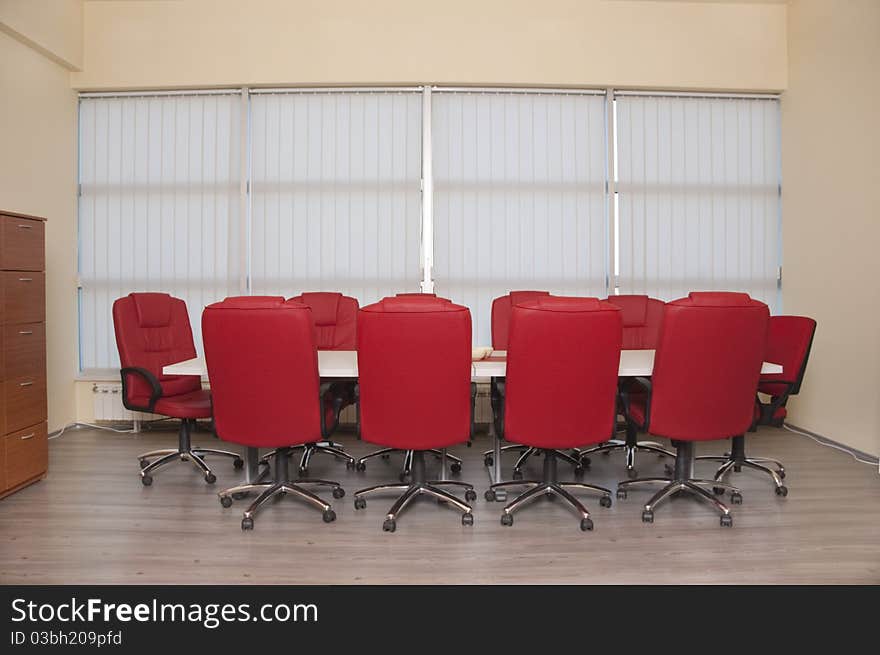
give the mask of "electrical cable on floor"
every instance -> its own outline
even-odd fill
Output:
[[[858,462],[870,465],[874,467],[878,466],[878,462],[866,460],[858,457],[855,453],[848,449],[837,445],[832,442],[820,439],[811,434],[794,428],[783,422],[783,428],[793,433],[807,437],[819,444],[848,454]]]
[[[108,431],[121,434],[131,434],[136,432],[134,428],[126,429],[121,429],[108,426],[79,421],[75,421],[65,425],[58,431],[47,438],[50,440],[57,439],[69,428],[82,427],[86,427],[94,429]],[[154,423],[170,420],[167,417],[141,422],[141,429]]]

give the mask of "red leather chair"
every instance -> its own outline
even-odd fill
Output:
[[[623,350],[656,349],[663,317],[664,302],[645,295],[618,295],[607,297],[607,301],[621,309],[623,325]],[[590,466],[589,455],[597,453],[609,454],[616,450],[624,450],[627,475],[632,478],[638,477],[635,465],[635,454],[639,451],[653,452],[662,457],[674,457],[674,454],[660,443],[649,441],[637,441],[635,433],[630,432],[624,441],[615,440],[580,452],[582,466]],[[632,380],[628,378],[620,380],[620,390],[625,391],[632,384]],[[623,407],[618,407],[621,414]]]
[[[428,301],[403,297],[388,298],[360,310],[358,320],[358,359],[361,414],[361,436],[364,441],[403,451],[412,451],[412,484],[389,484],[362,489],[355,493],[355,509],[363,509],[366,504],[364,496],[380,491],[404,490],[387,514],[383,526],[384,531],[394,532],[398,515],[414,497],[425,494],[446,502],[461,511],[463,525],[473,525],[472,507],[440,487],[451,485],[464,486],[466,501],[477,498],[471,484],[452,480],[428,481],[425,472],[424,452],[467,442],[470,437],[471,391],[471,322],[469,309],[440,299]],[[417,376],[431,382],[427,392],[408,392]]]
[[[529,489],[505,507],[501,519],[503,525],[513,525],[513,513],[526,503],[546,495],[558,496],[573,506],[580,516],[581,530],[593,530],[593,523],[586,508],[570,493],[570,489],[597,491],[602,494],[600,502],[604,507],[611,507],[611,491],[591,484],[558,481],[557,462],[561,450],[606,441],[614,428],[621,340],[621,313],[619,308],[595,298],[583,298],[543,296],[515,305],[511,313],[503,422],[506,436],[512,440],[544,453],[542,480],[500,482],[492,485],[485,496],[488,501],[495,501],[495,490],[507,486],[528,485]],[[558,389],[576,388],[580,390],[577,412],[571,411],[571,399]]]
[[[712,480],[694,479],[694,441],[727,439],[745,433],[753,419],[754,395],[765,353],[769,313],[766,305],[742,293],[702,292],[666,304],[651,381],[639,379],[645,392],[631,391],[624,396],[628,430],[643,429],[651,434],[671,439],[677,451],[673,478],[647,478],[624,481],[618,484],[618,498],[625,498],[629,486],[660,482],[667,484],[644,505],[643,522],[653,522],[655,507],[678,491],[691,494],[715,507],[721,513],[721,526],[732,526],[730,509],[704,487],[730,489],[735,505],[742,501],[741,492],[734,486]]]
[[[510,316],[515,305],[551,295],[546,291],[520,290],[510,292],[506,295],[495,298],[492,303],[491,318],[492,346],[494,350],[508,351]],[[509,441],[505,435],[502,417],[504,413],[505,379],[493,378],[490,384],[490,399],[493,411],[493,418],[496,434]],[[529,458],[540,453],[538,449],[515,443],[510,443],[501,447],[501,452],[514,452],[520,454],[513,467],[513,478],[517,480],[522,479],[522,468]],[[577,473],[584,471],[576,448],[574,456],[560,451],[556,455],[574,465]],[[491,467],[494,463],[493,450],[488,450],[483,453],[485,467]]]
[[[235,468],[243,467],[243,459],[236,453],[208,448],[192,447],[191,435],[197,419],[212,417],[210,392],[202,389],[199,376],[166,375],[161,372],[165,365],[196,357],[190,322],[184,301],[163,293],[132,293],[115,301],[112,310],[115,333],[121,366],[122,400],[126,409],[164,415],[181,421],[177,448],[151,451],[139,456],[141,481],[146,487],[152,484],[154,470],[173,461],[189,461],[201,472],[208,483],[215,483],[216,477],[203,459],[208,454],[232,457]]]
[[[757,391],[770,397],[770,402],[762,402],[760,396],[756,396],[753,425],[750,431],[755,431],[758,425],[781,427],[787,415],[786,404],[789,397],[798,394],[803,380],[816,328],[816,321],[808,317],[794,316],[770,316],[765,360],[784,366],[781,374],[762,374]],[[752,458],[745,456],[745,436],[737,436],[732,440],[731,451],[723,456],[703,456],[696,459],[723,462],[715,476],[715,480],[722,480],[731,469],[738,473],[743,466],[764,472],[774,480],[776,495],[786,497],[789,491],[782,481],[785,477],[785,467],[778,460],[760,457]]]
[[[215,429],[221,439],[249,447],[276,449],[274,478],[270,481],[235,486],[219,493],[223,507],[230,507],[234,498],[257,490],[260,494],[244,513],[241,526],[245,530],[254,528],[254,514],[261,506],[277,496],[293,495],[321,509],[325,523],[336,519],[332,506],[302,486],[307,485],[330,486],[335,499],[345,494],[338,482],[316,479],[291,479],[288,471],[289,449],[293,446],[316,443],[325,435],[323,404],[320,387],[314,325],[311,310],[300,302],[286,302],[280,297],[255,300],[251,298],[230,298],[207,307],[201,317],[207,367],[212,387]]]

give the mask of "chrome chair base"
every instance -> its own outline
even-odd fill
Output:
[[[617,498],[626,500],[628,488],[638,485],[660,483],[665,485],[643,506],[642,521],[646,523],[654,523],[654,510],[661,504],[676,494],[693,496],[714,508],[720,515],[720,525],[725,528],[733,525],[730,509],[717,497],[725,491],[730,491],[732,504],[742,504],[742,494],[740,489],[732,485],[714,480],[697,479],[693,477],[694,451],[694,442],[687,442],[678,442],[674,475],[670,478],[656,477],[631,479],[618,483]],[[706,487],[712,488],[711,493]]]
[[[150,486],[153,481],[153,473],[159,468],[174,461],[190,461],[203,476],[206,482],[212,485],[216,480],[216,476],[204,460],[205,455],[216,455],[233,458],[234,469],[241,469],[245,462],[239,454],[230,451],[208,448],[191,447],[191,430],[195,421],[191,419],[184,419],[181,423],[180,430],[178,434],[179,443],[177,449],[160,449],[147,452],[138,456],[140,468],[140,478],[143,486]]]
[[[337,519],[331,505],[312,492],[304,488],[303,485],[317,485],[332,488],[333,498],[344,498],[345,492],[337,481],[302,478],[290,481],[288,470],[289,458],[285,448],[275,449],[275,473],[274,480],[270,481],[238,485],[224,490],[218,493],[219,499],[224,508],[231,507],[233,501],[255,491],[260,493],[244,512],[241,524],[242,531],[254,529],[254,516],[269,501],[291,495],[314,506],[322,512],[323,521],[328,523]]]
[[[770,476],[774,482],[776,495],[787,498],[788,490],[783,481],[786,474],[784,466],[777,460],[769,458],[750,458],[745,455],[745,437],[742,435],[732,438],[731,452],[721,456],[699,456],[694,459],[698,461],[717,461],[722,463],[716,472],[714,478],[719,484],[730,471],[739,472],[744,467],[762,472]]]
[[[298,469],[298,474],[301,475],[307,474],[310,462],[313,456],[318,453],[333,455],[337,460],[344,460],[347,469],[351,469],[355,467],[355,459],[350,455],[344,451],[342,445],[333,441],[327,440],[328,441],[315,442],[291,447],[287,449],[289,456],[298,451],[302,451],[301,457]],[[277,450],[268,451],[259,461],[259,465],[270,466],[270,460],[276,456]]]
[[[514,465],[512,476],[514,480],[521,480],[523,475],[522,468],[530,458],[541,454],[543,450],[536,448],[519,444],[509,444],[500,448],[501,452],[519,452],[520,454]],[[562,459],[574,466],[576,475],[582,474],[586,467],[590,465],[588,457],[585,463],[582,457],[582,453],[579,449],[573,448],[570,454],[560,450],[553,451],[559,459]],[[493,450],[488,450],[483,453],[484,461],[484,466],[491,467],[494,463]]]
[[[399,481],[404,482],[411,478],[412,474],[412,466],[414,451],[389,448],[383,448],[376,451],[369,453],[358,460],[355,466],[356,470],[360,472],[366,471],[366,460],[379,456],[386,460],[391,454],[398,453],[405,453],[401,472],[399,476]],[[457,474],[461,472],[462,461],[460,458],[447,453],[446,457],[450,464],[450,469],[453,474]],[[429,449],[421,452],[429,453],[440,459],[444,456],[443,450],[437,449]]]
[[[623,450],[625,454],[627,475],[631,478],[636,478],[638,474],[635,468],[635,454],[640,451],[656,453],[660,458],[669,457],[674,459],[676,455],[657,442],[647,441],[636,441],[634,435],[624,440],[615,439],[605,443],[580,451],[581,460],[584,465],[589,466],[589,455],[600,453],[607,455],[616,450]]]
[[[451,480],[427,481],[425,477],[424,453],[432,451],[406,451],[412,453],[412,484],[388,484],[378,485],[359,490],[354,495],[354,504],[356,511],[366,507],[364,496],[385,491],[403,491],[386,514],[382,529],[387,532],[395,532],[396,523],[399,516],[412,500],[421,495],[431,496],[441,503],[448,504],[462,512],[461,521],[463,526],[473,526],[472,507],[441,487],[451,485],[464,487],[466,501],[476,500],[476,493],[472,485],[464,482]]]
[[[501,518],[502,525],[509,526],[513,525],[513,513],[532,501],[544,496],[551,496],[561,498],[574,508],[580,517],[580,526],[583,531],[592,530],[594,526],[588,510],[568,489],[585,490],[602,494],[600,504],[604,507],[612,506],[611,491],[603,487],[579,482],[563,482],[557,481],[557,460],[562,453],[555,450],[544,450],[544,475],[542,480],[532,480],[528,481],[518,480],[499,482],[491,485],[486,493],[486,499],[490,501],[495,499],[495,490],[501,488],[509,486],[526,486],[531,487],[512,501],[504,508]]]

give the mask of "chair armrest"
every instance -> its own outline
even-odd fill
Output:
[[[141,367],[124,367],[120,369],[121,378],[123,406],[127,409],[134,411],[152,412],[157,401],[162,395],[162,390],[161,385],[153,373],[148,370]],[[128,375],[139,375],[151,386],[151,393],[148,406],[143,407],[132,405],[128,400]]]

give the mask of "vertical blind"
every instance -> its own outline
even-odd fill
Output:
[[[433,93],[432,124],[434,195],[434,275],[436,292],[471,308],[475,343],[491,344],[491,300],[515,289],[541,289],[564,295],[605,295],[608,262],[606,192],[606,112],[604,95],[565,93],[441,92]]]
[[[80,292],[80,345],[82,370],[119,368],[111,314],[113,300],[134,291],[165,291],[186,300],[196,340],[200,344],[200,316],[204,305],[240,291],[240,145],[241,125],[240,94],[203,94],[81,98],[79,116],[80,160],[79,250]]]
[[[619,285],[620,293],[644,293],[667,300],[687,294],[691,290],[742,290],[776,308],[778,301],[778,267],[780,263],[780,125],[777,99],[619,95],[616,99],[617,162]]]
[[[420,276],[421,201],[421,95],[417,92],[275,92],[251,96],[251,176],[252,184],[251,277],[252,293],[291,295],[304,291],[339,291],[357,298],[362,305],[403,290],[417,290]]]

